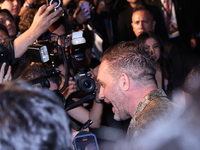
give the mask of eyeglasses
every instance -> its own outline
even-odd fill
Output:
[[[14,22],[14,20],[10,17],[8,18],[1,18],[0,20],[0,24],[5,24],[7,22],[5,21]]]
[[[66,36],[64,35],[58,35],[54,33],[51,33],[51,41],[53,41],[57,42],[59,38],[61,42],[61,43],[65,43],[65,40]]]
[[[8,37],[6,38],[0,38],[0,43],[2,43],[9,39]]]

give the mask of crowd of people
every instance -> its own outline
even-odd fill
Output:
[[[200,30],[197,20],[199,16],[198,1],[164,0],[155,1],[151,0],[62,0],[62,5],[55,9],[59,1],[49,4],[43,0],[0,0],[0,124],[0,149],[49,149],[68,150],[73,149],[73,138],[82,130],[93,133],[97,138],[100,150],[147,149],[155,150],[164,149],[169,150],[174,149],[185,150],[192,145],[194,150],[200,148],[198,141],[199,120],[197,119],[200,83],[197,81],[200,74],[199,36]],[[89,120],[93,121],[90,126],[82,127]],[[192,136],[194,141],[188,140]]]

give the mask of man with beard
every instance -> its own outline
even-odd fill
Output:
[[[99,99],[104,99],[105,103],[110,103],[113,105],[112,110],[114,113],[114,119],[118,121],[127,119],[132,118],[128,128],[127,134],[127,138],[136,137],[144,134],[146,129],[153,123],[168,119],[172,117],[172,112],[178,108],[178,107],[169,100],[163,90],[158,88],[155,78],[156,66],[153,56],[142,47],[138,47],[134,42],[121,42],[116,45],[108,49],[104,54],[102,58],[101,63],[99,67],[97,78],[100,86]]]

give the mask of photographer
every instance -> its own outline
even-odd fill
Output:
[[[89,110],[88,110],[82,106],[78,106],[74,108],[67,111],[70,116],[82,124],[86,122],[87,120],[91,119],[93,122],[93,124],[89,127],[94,128],[98,128],[100,125],[101,121],[101,117],[103,105],[103,103],[98,103],[95,101],[94,100],[92,108]],[[28,81],[38,78],[43,77],[48,74],[46,72],[51,70],[53,68],[47,64],[43,63],[35,63],[33,64],[24,70],[20,79]],[[60,75],[54,77],[48,78],[46,79],[48,80],[50,85],[48,88],[51,90],[59,90],[59,85],[61,81]],[[74,81],[69,80],[69,86],[65,89],[65,93],[69,93],[70,94],[74,92],[76,92],[76,86]],[[66,94],[64,94],[66,100],[68,98]]]
[[[27,50],[27,47],[37,40],[39,36],[47,30],[50,25],[54,22],[61,16],[61,12],[62,8],[60,8],[55,11],[51,13],[51,12],[56,5],[57,4],[53,4],[49,6],[44,5],[40,7],[34,18],[33,22],[28,30],[22,34],[13,41],[10,41],[10,40],[3,43],[3,45],[9,49],[10,49],[11,53],[12,53],[13,59],[21,57]]]
[[[28,46],[32,44],[34,42],[47,30],[49,26],[55,22],[61,15],[61,12],[62,8],[60,8],[53,12],[52,11],[56,5],[56,3],[49,6],[45,5],[42,5],[38,10],[31,25],[29,29],[27,30],[22,34],[14,40],[7,40],[4,42],[0,44],[1,47],[5,47],[10,53],[11,57],[11,66],[16,65],[15,69],[16,68],[20,68],[19,67],[21,64],[18,65],[18,63],[24,63],[24,58],[22,57],[27,50]],[[12,74],[15,73],[14,68]]]
[[[14,46],[15,58],[21,57],[26,51],[28,46],[30,45],[38,39],[38,37],[46,31],[47,31],[48,27],[52,24],[57,20],[58,20],[61,15],[61,12],[62,8],[60,8],[53,12],[51,12],[54,8],[56,5],[55,3],[49,6],[44,5],[40,7],[35,16],[30,28],[25,32],[15,39],[13,44]]]

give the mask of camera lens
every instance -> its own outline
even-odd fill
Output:
[[[93,79],[87,76],[83,76],[79,78],[79,83],[78,81],[79,87],[82,91],[87,92],[89,93],[94,91],[95,89],[95,83]]]
[[[91,82],[86,81],[83,83],[85,88],[90,88],[91,86]]]

